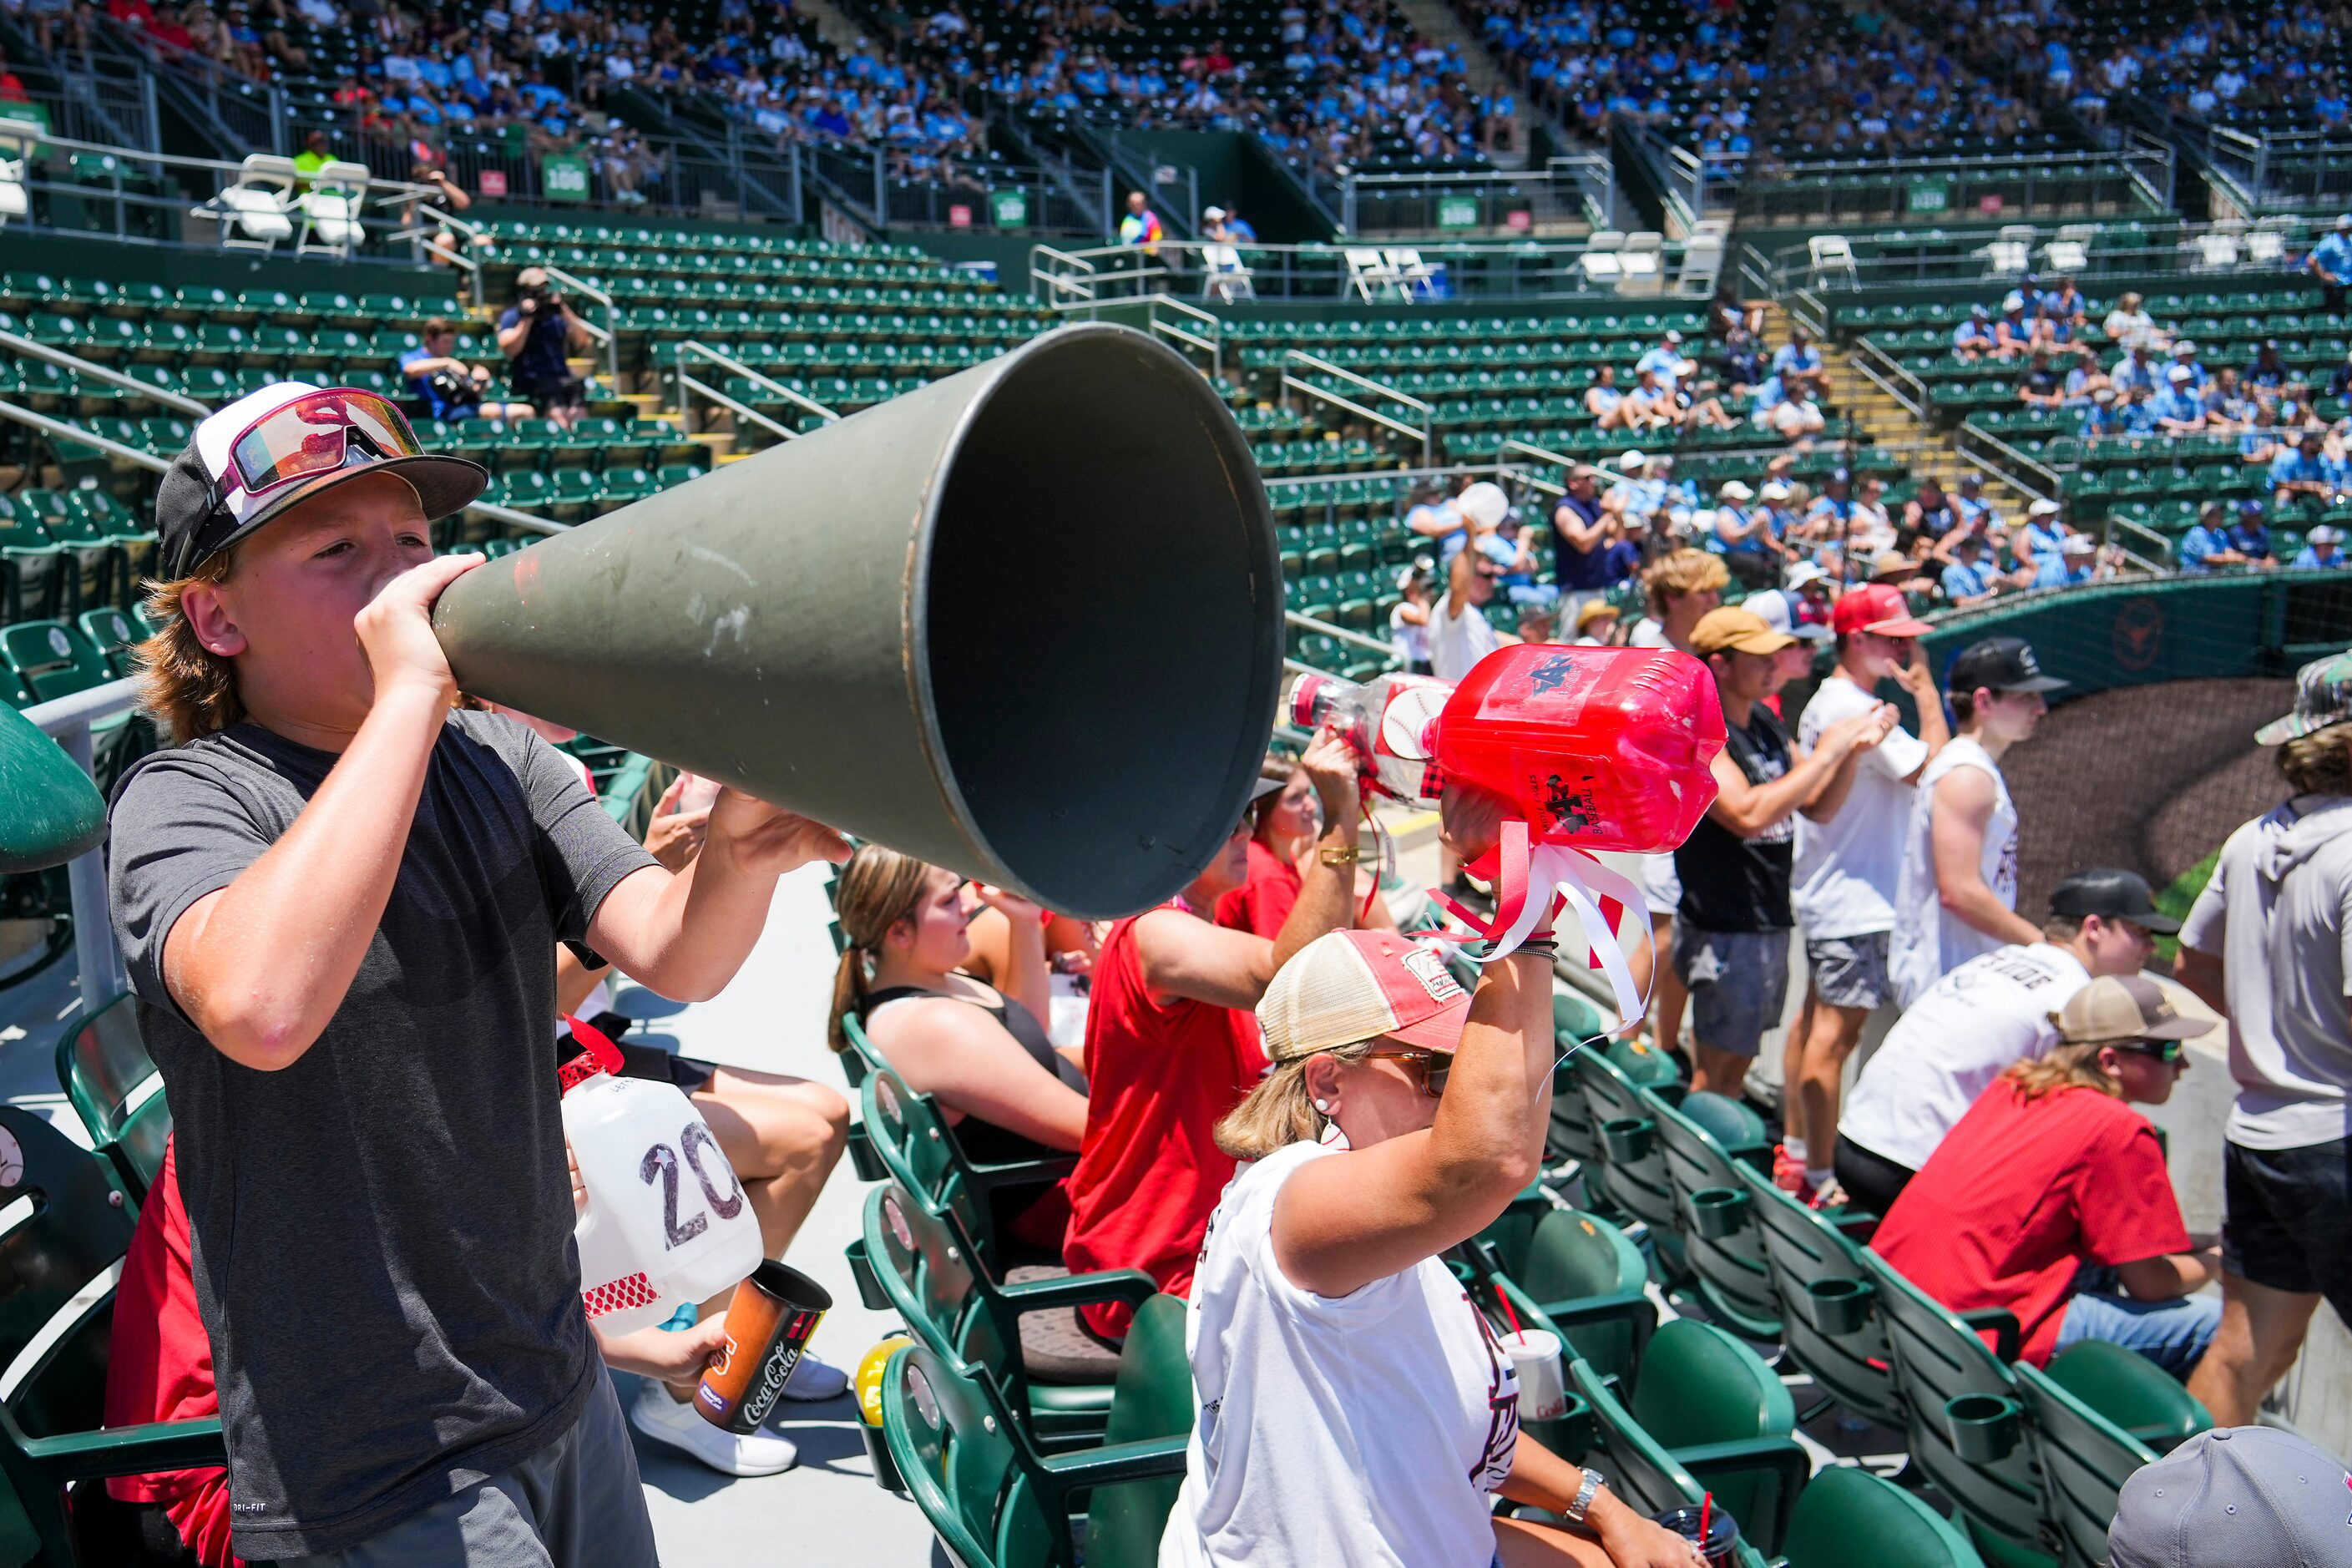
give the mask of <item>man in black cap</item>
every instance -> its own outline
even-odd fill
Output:
[[[2146,879],[2127,870],[2101,868],[2073,873],[2053,889],[2049,917],[2032,940],[1979,955],[1942,976],[1907,1007],[1864,1066],[1841,1108],[1833,1163],[1838,1180],[1853,1202],[1882,1215],[1981,1092],[2012,1062],[2042,1057],[2060,1037],[2052,1016],[2094,977],[2137,973],[2152,955],[2156,935],[2178,931],[2180,923],[2158,910]]]
[[[1908,1006],[1942,975],[1973,957],[2008,943],[2030,943],[2040,939],[2033,923],[2016,915],[2020,821],[1998,763],[2011,746],[2031,736],[2047,708],[2045,695],[2069,684],[2043,674],[2032,646],[2014,637],[1994,637],[1967,647],[1952,662],[1947,689],[1955,734],[1918,777],[1898,879],[1888,970],[1899,1005]]]
[[[208,416],[164,478],[155,504],[162,581],[149,601],[162,629],[142,647],[146,695],[177,742],[127,773],[110,807],[110,900],[142,1026],[171,1100],[199,1311],[213,1352],[228,1453],[235,1551],[250,1561],[650,1564],[655,1551],[626,1432],[583,1318],[553,1052],[556,942],[589,949],[667,996],[706,998],[733,975],[759,934],[779,874],[846,848],[830,830],[729,790],[711,809],[703,854],[674,876],[618,829],[562,757],[512,719],[453,710],[455,685],[428,618],[439,592],[482,558],[433,556],[429,522],[472,501],[487,480],[478,465],[423,451],[399,411],[375,393],[281,382]]]

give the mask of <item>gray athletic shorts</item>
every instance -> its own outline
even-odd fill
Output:
[[[1717,1050],[1752,1058],[1759,1053],[1763,1033],[1780,1023],[1787,994],[1789,933],[1785,931],[1727,933],[1700,931],[1677,918],[1674,940],[1674,967],[1690,993],[1694,1040]]]
[[[510,1468],[480,1481],[343,1552],[284,1560],[281,1568],[653,1568],[658,1560],[634,1449],[610,1377],[600,1365],[589,1402],[570,1432]]]
[[[1888,973],[1889,931],[1839,938],[1808,939],[1805,947],[1814,991],[1822,1001],[1840,1007],[1874,1009],[1892,999],[1893,994]]]

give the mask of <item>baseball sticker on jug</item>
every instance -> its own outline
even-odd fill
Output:
[[[563,1124],[589,1200],[574,1226],[586,1315],[606,1332],[622,1332],[664,1321],[679,1308],[708,1300],[753,1272],[763,1254],[757,1219],[714,1134],[683,1093],[671,1084],[617,1076],[622,1058],[611,1041],[590,1026],[571,1019],[572,1033],[583,1052],[562,1068]]]

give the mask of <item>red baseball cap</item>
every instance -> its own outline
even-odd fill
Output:
[[[1458,984],[1440,955],[1393,932],[1353,930],[1327,933],[1297,952],[1274,977],[1256,1009],[1266,1058],[1279,1063],[1342,1046],[1386,1037],[1421,1048],[1452,1053],[1458,1046],[1471,1002],[1470,993]]]
[[[1833,630],[1842,636],[1860,631],[1893,637],[1916,637],[1930,632],[1932,626],[1912,616],[1903,594],[1891,584],[1871,584],[1850,588],[1833,605],[1832,622]]]

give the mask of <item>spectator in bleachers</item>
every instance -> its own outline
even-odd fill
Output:
[[[1430,634],[1433,672],[1441,680],[1458,683],[1480,659],[1508,639],[1494,628],[1484,610],[1500,590],[1502,578],[1512,570],[1517,552],[1496,537],[1499,518],[1491,522],[1473,519],[1470,543],[1455,552],[1449,566],[1447,593],[1432,610]]]
[[[2231,523],[2228,502],[2212,501],[2202,507],[2198,521],[2188,530],[2179,544],[2177,553],[2182,571],[2194,573],[2248,564],[2246,558],[2236,551],[2231,542]]]
[[[2058,551],[2038,558],[2029,587],[2038,589],[2068,586],[2090,581],[2098,575],[2097,543],[2085,536],[2071,535],[2065,539]]]
[[[2171,364],[2163,379],[2171,380],[2170,371],[2185,369],[2189,374],[2189,380],[2193,387],[2200,391],[2210,376],[2199,359],[2199,347],[2193,340],[2182,338],[2174,340],[2170,350]]]
[[[1573,647],[1614,647],[1618,639],[1620,613],[1615,605],[1601,597],[1585,600],[1575,613]]]
[[[497,328],[497,343],[509,361],[508,380],[523,399],[539,409],[541,415],[567,429],[585,412],[583,382],[569,373],[567,356],[584,352],[593,342],[587,327],[541,268],[530,267],[516,275],[516,300],[500,314]]]
[[[1763,508],[1748,509],[1757,493],[1741,480],[1727,480],[1719,488],[1714,538],[1733,574],[1753,590],[1778,584],[1786,558],[1786,551],[1772,532],[1770,513]]]
[[[2292,797],[2231,834],[2182,929],[2177,974],[2230,1022],[2230,1068],[2240,1090],[2226,1129],[2223,1314],[2213,1353],[2190,1384],[2221,1426],[2243,1425],[2297,1357],[2312,1316],[2323,1298],[2341,1315],[2352,1310],[2352,1247],[2347,1245],[2347,1096],[2352,1094],[2351,963],[2352,858],[2352,658],[2338,655],[2302,668],[2293,712],[2257,731],[2257,743],[2273,748]]]
[[[2164,369],[2153,361],[2150,342],[2141,340],[2131,342],[2124,354],[2114,363],[2108,373],[2109,383],[2122,395],[2137,393],[2145,397],[2153,397],[2166,382]]]
[[[1999,345],[1990,324],[1990,313],[1984,305],[1971,305],[1969,315],[1953,329],[1950,344],[1953,355],[1963,362],[1973,363],[1996,351]]]
[[[1615,366],[1605,363],[1598,367],[1592,384],[1586,389],[1581,401],[1585,411],[1596,418],[1596,428],[1603,431],[1637,427],[1639,423],[1626,402],[1626,393],[1616,385]]]
[[[839,874],[834,904],[846,943],[837,970],[828,1026],[829,1044],[836,1053],[850,1049],[842,1021],[855,1016],[875,1048],[912,1091],[935,1097],[967,1154],[981,1162],[1007,1162],[1079,1149],[1087,1111],[1087,1079],[1076,1064],[1049,1041],[1050,989],[1042,924],[1035,906],[1006,890],[978,884],[877,845],[864,845]],[[972,949],[968,929],[983,906],[1007,914],[1010,969],[1002,985],[983,984],[967,973]],[[1009,1233],[1032,1246],[1058,1247],[1069,1210],[1056,1190],[1020,1213]]]
[[[1640,563],[1638,548],[1623,536],[1623,513],[1605,509],[1597,492],[1597,473],[1590,465],[1579,464],[1570,473],[1564,494],[1553,511],[1554,575],[1561,595],[1563,614],[1574,617],[1585,603],[1603,596],[1630,578]]]
[[[1749,395],[1768,379],[1769,373],[1759,336],[1744,326],[1738,326],[1726,334],[1719,363],[1722,384],[1729,395],[1738,398]]]
[[[2263,502],[2250,499],[2239,503],[2229,531],[2229,545],[2247,564],[2258,568],[2274,568],[2277,564],[2273,544],[2266,523]]]
[[[457,332],[454,322],[437,316],[427,321],[420,335],[421,346],[402,352],[396,364],[414,396],[425,402],[430,416],[448,424],[474,418],[510,420],[533,416],[529,403],[488,400],[492,374],[487,366],[456,358]]]
[[[2165,372],[2167,387],[2156,395],[2149,408],[2158,432],[2174,437],[2194,435],[2205,429],[2206,420],[2202,400],[2196,390],[2194,372],[2189,365],[2175,363]]]
[[[1674,968],[1691,996],[1693,1088],[1736,1097],[1766,1031],[1779,1023],[1786,994],[1789,936],[1795,924],[1790,900],[1795,815],[1844,795],[1856,753],[1875,747],[1895,727],[1892,706],[1878,703],[1828,726],[1810,752],[1793,748],[1777,715],[1765,703],[1786,681],[1786,668],[1779,657],[1798,640],[1770,628],[1751,611],[1730,606],[1713,610],[1692,630],[1691,651],[1706,660],[1714,674],[1730,741],[1713,763],[1717,797],[1673,859],[1681,891],[1673,939]]]
[[[1636,372],[1636,386],[1626,393],[1618,409],[1618,426],[1634,432],[1637,436],[1676,428],[1682,422],[1682,410],[1673,387],[1662,380],[1654,368],[1642,368]]]
[[[1721,604],[1722,591],[1729,583],[1729,573],[1722,560],[1701,550],[1684,548],[1673,551],[1649,566],[1643,574],[1643,598],[1648,613],[1634,625],[1628,640],[1630,646],[1695,653],[1690,638],[1699,620]]]
[[[2051,349],[2045,344],[2035,347],[2018,384],[2019,397],[2029,410],[2055,411],[2068,402],[2063,376],[2057,370],[2053,361]]]
[[[2021,1359],[2039,1367],[2070,1344],[2097,1339],[2127,1346],[2179,1377],[2186,1377],[2213,1338],[2221,1310],[2212,1297],[2193,1295],[2221,1272],[2218,1248],[2188,1234],[2154,1128],[2126,1104],[2163,1104],[2187,1064],[2181,1041],[2210,1032],[2211,1021],[2184,1016],[2156,981],[2137,973],[2094,978],[2065,1002],[2058,1016],[2060,1041],[2040,1058],[2011,1065],[1946,1135],[1880,1222],[1871,1246],[1888,1264],[1954,1311],[2006,1308],[2019,1320]]]
[[[2125,426],[2115,387],[2108,385],[2094,389],[2082,413],[2081,436],[2088,440],[2117,436],[2125,433]]]
[[[578,1290],[550,1027],[557,940],[586,944],[664,995],[701,999],[725,984],[754,943],[782,872],[847,850],[829,830],[730,791],[713,807],[703,856],[674,876],[625,837],[542,740],[492,715],[451,711],[456,690],[428,618],[437,593],[479,557],[433,558],[428,524],[481,493],[479,467],[421,450],[394,407],[374,395],[280,383],[230,404],[201,423],[158,491],[158,631],[142,648],[147,700],[181,742],[127,773],[112,803],[110,901],[140,1006],[140,1034],[163,1073],[226,1430],[238,1555],[269,1560],[358,1549],[389,1559],[483,1562],[585,1552],[649,1561],[655,1548],[620,1408],[594,1362]],[[399,1344],[401,1355],[318,1399],[318,1345]],[[236,1215],[268,1213],[277,1247],[229,1247]],[[548,1500],[527,1518],[508,1488]]]
[[[2317,569],[2339,567],[2347,563],[2339,549],[2342,540],[2341,531],[2332,525],[2323,524],[2313,528],[2305,537],[2305,544],[2290,563],[2296,569]]]
[[[2076,535],[2063,520],[2061,502],[2047,499],[2038,499],[2029,505],[2027,522],[2016,538],[2016,553],[2021,566],[2036,567],[2044,560],[2062,552],[2067,540]]]
[[[1519,1431],[1517,1374],[1486,1319],[1441,1260],[1446,1250],[1487,1226],[1539,1170],[1553,1053],[1549,932],[1482,972],[1475,997],[1465,993],[1434,955],[1384,933],[1328,934],[1286,960],[1257,1006],[1271,1071],[1215,1128],[1219,1147],[1241,1170],[1216,1205],[1192,1288],[1189,1352],[1201,1407],[1160,1561],[1191,1568],[1280,1568],[1370,1561],[1442,1567],[1696,1568],[1696,1550],[1616,1500],[1596,1471],[1580,1471]],[[1465,858],[1483,853],[1458,799],[1447,802],[1449,841]],[[1563,1526],[1493,1517],[1494,1495],[1548,1509]]]
[[[1932,673],[1917,639],[1932,628],[1911,615],[1900,591],[1874,583],[1849,589],[1832,612],[1837,663],[1803,710],[1797,732],[1801,746],[1818,751],[1831,724],[1880,710],[1876,688],[1890,679],[1910,692],[1920,718],[1917,736],[1898,724],[1842,774],[1844,791],[1833,784],[1795,820],[1791,908],[1804,931],[1811,998],[1810,1028],[1790,1031],[1784,1110],[1787,1134],[1775,1160],[1775,1181],[1809,1197],[1831,1184],[1836,1146],[1841,1075],[1871,1012],[1893,1000],[1887,964],[1902,841],[1916,779],[1950,736]]]
[[[2056,342],[2062,344],[2076,344],[2087,352],[2087,346],[2077,343],[2088,328],[2088,304],[2072,276],[2061,276],[2051,288],[2041,292],[2042,313],[2052,322]]]
[[[2045,694],[2069,684],[2043,674],[2032,645],[2013,637],[1994,637],[1966,647],[1950,665],[1947,695],[1956,731],[1920,777],[1905,842],[1889,964],[1898,1004],[1906,1007],[1940,977],[1969,959],[2006,943],[2031,943],[2040,937],[2035,926],[2015,914],[2020,819],[1998,764],[2008,748],[2030,737],[2047,708]]]
[[[2103,322],[2102,332],[2106,339],[2127,350],[2139,346],[2162,347],[2164,337],[2145,308],[2145,297],[2138,292],[2126,291]]]
[[[2326,506],[2336,489],[2326,472],[2322,458],[2323,437],[2317,430],[2304,430],[2294,447],[2282,447],[2271,462],[2268,477],[2274,500],[2283,509],[2306,500],[2312,505]]]
[[[1246,881],[1252,817],[1244,811],[1220,854],[1180,897],[1114,924],[1095,963],[1085,1052],[1090,1101],[1078,1163],[1067,1184],[1073,1218],[1062,1251],[1072,1271],[1132,1267],[1150,1270],[1165,1291],[1187,1293],[1209,1217],[1234,1165],[1215,1145],[1212,1131],[1263,1076],[1266,1064],[1249,1016],[1281,964],[1316,938],[1349,925],[1358,862],[1356,767],[1345,743],[1327,732],[1309,745],[1300,763],[1313,781],[1325,826],[1313,858],[1302,862],[1299,897],[1276,940],[1219,927],[1210,918],[1220,897]],[[1079,1308],[1087,1331],[1109,1342],[1122,1339],[1132,1313],[1122,1304]]]
[[[1827,415],[1811,395],[1805,381],[1790,382],[1776,373],[1757,389],[1751,416],[1790,442],[1804,443],[1826,430]]]
[[[1943,569],[1938,582],[1945,601],[1955,608],[1969,608],[1994,598],[2008,584],[1990,557],[1990,551],[1987,541],[1974,532],[1963,532],[1950,543],[1951,561]]]
[[[1418,562],[1402,570],[1398,579],[1399,601],[1390,611],[1391,638],[1396,659],[1404,673],[1428,675],[1431,671],[1429,567]]]
[[[2332,231],[2315,245],[2306,258],[2306,269],[2321,282],[2323,309],[2334,314],[2344,311],[2347,280],[2352,282],[2352,213],[2337,216]]]
[[[2006,359],[2030,353],[2047,342],[2048,335],[2044,325],[2029,315],[2027,301],[2021,292],[2012,291],[2004,298],[2000,317],[1993,322],[1994,357]]]
[[[1882,1215],[1948,1132],[1994,1079],[2011,1065],[2041,1058],[2059,1040],[2054,1016],[2066,1001],[2096,975],[2137,973],[2154,952],[2155,934],[2175,931],[2179,923],[2158,910],[2145,879],[2126,870],[2094,869],[2069,874],[2052,893],[2051,913],[2032,941],[2002,946],[1957,967],[1908,1003],[1879,1048],[1864,1064],[1841,1111],[1835,1171],[1850,1200]]]
[[[1637,376],[1645,372],[1654,374],[1658,384],[1671,392],[1679,390],[1683,381],[1696,374],[1697,364],[1684,353],[1684,335],[1677,330],[1668,329],[1662,335],[1660,342],[1639,356],[1635,366]]]
[[[1825,362],[1820,349],[1811,342],[1810,335],[1801,325],[1791,325],[1788,342],[1771,357],[1770,369],[1794,395],[1801,394],[1812,401],[1827,397],[1829,388]]]

